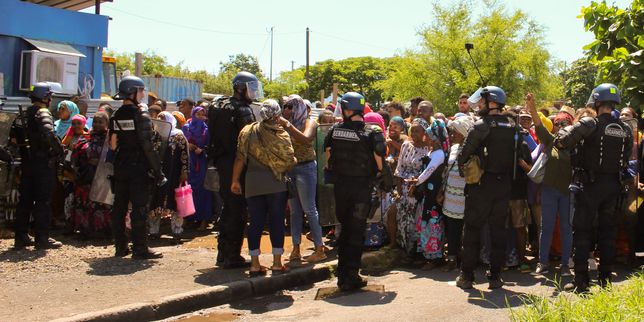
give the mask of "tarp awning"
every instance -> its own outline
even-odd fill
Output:
[[[48,41],[42,40],[37,40],[26,38],[22,38],[26,41],[35,47],[39,50],[45,52],[68,55],[82,57],[87,57],[72,46],[66,44]]]
[[[61,9],[74,10],[78,11],[79,10],[85,9],[96,5],[96,0],[21,0],[36,4],[53,7]],[[100,0],[100,2],[110,2],[113,0]]]

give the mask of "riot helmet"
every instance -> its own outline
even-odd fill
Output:
[[[45,82],[38,82],[31,86],[29,96],[32,100],[41,102],[47,104],[49,104],[51,100],[51,95],[62,92],[62,88],[59,83]]]
[[[349,120],[352,116],[358,115],[362,116],[364,112],[365,106],[365,98],[361,94],[354,92],[347,92],[341,97],[340,106],[343,112],[343,117],[345,121]],[[353,111],[353,114],[347,117],[344,113],[344,111]]]
[[[499,87],[495,86],[486,86],[479,89],[475,92],[468,98],[468,102],[470,106],[475,111],[485,114],[491,109],[489,103],[494,102],[498,105],[493,109],[501,109],[505,106],[506,102],[506,95],[503,89]],[[482,99],[484,99],[486,110],[482,111],[479,111],[479,105]]]
[[[592,106],[595,109],[602,105],[608,105],[614,109],[616,104],[617,105],[621,103],[621,93],[617,86],[613,84],[609,83],[603,83],[593,89],[588,101],[587,104]]]
[[[135,76],[125,76],[119,83],[117,96],[116,94],[115,99],[119,99],[121,100],[125,99],[129,99],[133,101],[137,106],[139,103],[138,92],[145,90],[145,85],[144,81],[140,78]],[[130,97],[134,93],[134,98]]]
[[[250,101],[257,101],[263,98],[264,95],[261,81],[253,74],[246,71],[242,71],[237,73],[233,79],[232,82],[234,92],[239,94],[241,97]]]

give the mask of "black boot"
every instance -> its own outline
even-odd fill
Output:
[[[15,238],[13,250],[19,251],[25,249],[26,247],[35,246],[35,243],[28,235],[24,237],[20,237],[16,234]]]
[[[467,276],[473,274],[466,274],[462,271],[457,278],[456,281],[456,286],[462,289],[471,289],[473,288],[474,278],[471,276]]]
[[[52,238],[43,238],[42,240],[38,240],[35,245],[35,248],[38,250],[54,249],[58,249],[62,247],[62,243]]]
[[[345,292],[360,289],[367,285],[367,281],[358,275],[358,270],[349,270],[346,275],[347,276],[342,275],[338,280],[338,286],[340,290]]]
[[[132,230],[133,252],[132,258],[142,260],[163,258],[163,254],[156,252],[150,250],[147,245],[147,226],[146,221],[132,221]]]
[[[600,271],[598,275],[598,281],[599,285],[603,288],[606,288],[610,286],[611,284],[611,280],[612,276],[611,272],[602,272]]]

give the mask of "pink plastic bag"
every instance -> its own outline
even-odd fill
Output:
[[[175,197],[177,208],[177,212],[178,216],[182,217],[186,217],[195,214],[195,208],[192,193],[192,189],[190,185],[184,182],[184,184],[175,189]]]

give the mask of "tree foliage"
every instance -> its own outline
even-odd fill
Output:
[[[154,51],[147,51],[143,53],[142,68],[142,75],[186,78],[202,82],[204,91],[209,93],[231,95],[232,93],[232,79],[236,73],[242,70],[246,70],[256,74],[262,80],[264,79],[257,61],[254,57],[242,54],[233,55],[229,56],[229,60],[225,62],[220,62],[220,71],[217,75],[204,70],[191,71],[183,65],[183,62],[173,65],[168,62],[166,57],[155,53]],[[134,75],[135,67],[135,57],[134,53],[119,53],[112,51],[107,51],[104,55],[116,58],[117,75],[121,75],[126,71],[130,71]]]
[[[483,76],[483,84],[501,86],[507,92],[509,104],[521,104],[526,91],[538,92],[541,99],[552,100],[560,98],[562,94],[562,84],[559,75],[554,72],[554,63],[544,44],[543,29],[525,13],[519,10],[509,13],[496,3],[486,1],[483,16],[473,17],[474,6],[468,1],[461,1],[451,6],[442,6],[437,3],[433,5],[433,21],[418,33],[421,38],[420,50],[407,52],[394,59],[393,73],[380,84],[386,98],[405,100],[415,96],[421,96],[432,101],[439,111],[452,113],[456,108],[455,103],[460,93],[471,93],[482,83],[464,47],[465,42],[474,44],[474,48],[471,52]]]
[[[644,103],[644,89],[642,85],[644,78],[644,64],[642,64],[642,56],[644,56],[644,14],[641,0],[634,0],[629,8],[621,9],[615,6],[608,6],[605,1],[601,2],[591,2],[590,6],[583,8],[579,17],[583,17],[586,31],[593,31],[596,40],[584,47],[590,61],[598,67],[598,82],[612,82],[622,89],[623,99],[630,102],[632,106],[638,106]]]
[[[585,106],[589,96],[596,84],[597,67],[584,58],[574,61],[570,67],[565,69],[561,74],[564,84],[564,92],[565,98],[571,102],[573,107],[577,108]]]

